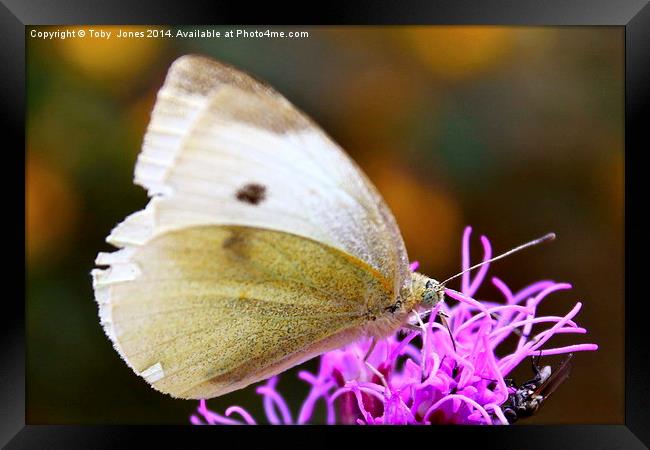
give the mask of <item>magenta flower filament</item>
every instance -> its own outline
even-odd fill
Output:
[[[560,347],[550,346],[549,340],[559,334],[585,334],[586,330],[573,321],[583,305],[579,302],[562,316],[536,316],[538,305],[555,292],[570,289],[572,285],[550,281],[538,281],[514,293],[502,280],[494,277],[490,280],[503,297],[497,301],[476,300],[474,296],[486,279],[489,264],[484,264],[472,274],[463,273],[460,291],[446,289],[447,302],[441,302],[431,311],[416,311],[413,324],[420,327],[419,331],[402,329],[393,335],[379,341],[365,363],[364,358],[370,348],[371,340],[366,338],[342,348],[321,355],[319,371],[315,374],[302,370],[297,376],[311,387],[299,411],[294,415],[277,389],[278,376],[273,377],[255,389],[262,398],[266,417],[263,423],[278,424],[307,424],[312,422],[316,406],[320,401],[325,407],[327,424],[419,424],[424,425],[435,424],[508,425],[502,407],[514,390],[507,380],[513,369],[525,362],[529,365],[531,356],[555,355],[597,350],[596,344],[577,344]],[[192,424],[258,424],[247,411],[238,406],[231,406],[222,415],[208,409],[206,401],[201,400],[195,414],[189,418]],[[462,242],[462,270],[471,267],[470,254],[471,227],[466,227]],[[484,262],[492,257],[491,244],[485,236],[481,236]],[[449,330],[435,320],[439,312],[446,314]],[[411,265],[411,271],[418,267],[416,262]]]

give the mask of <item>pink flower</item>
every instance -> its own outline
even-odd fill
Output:
[[[461,292],[446,288],[446,296],[459,302],[452,307],[440,301],[425,320],[415,314],[422,331],[398,332],[378,342],[366,363],[363,359],[370,347],[370,339],[365,338],[342,348],[321,355],[319,373],[299,372],[298,376],[312,387],[295,418],[280,393],[276,389],[277,375],[256,389],[263,399],[267,422],[274,424],[310,424],[317,401],[326,406],[327,424],[509,424],[502,408],[516,389],[507,382],[508,375],[521,363],[533,356],[555,355],[598,349],[596,344],[578,344],[561,347],[547,347],[548,341],[557,334],[586,334],[573,320],[583,305],[579,302],[564,316],[536,316],[537,306],[553,292],[572,288],[569,284],[550,281],[539,281],[513,293],[504,282],[492,277],[492,284],[502,293],[503,301],[479,301],[473,298],[487,276],[489,264],[479,267],[473,280],[469,272],[462,275]],[[208,409],[205,400],[201,400],[195,414],[190,417],[192,424],[256,424],[255,419],[241,407],[231,405],[222,416]],[[469,244],[472,230],[468,226],[464,232],[462,246],[462,270],[470,267]],[[492,257],[491,244],[485,236],[481,236],[485,261]],[[440,311],[447,315],[449,330],[434,320]],[[508,352],[502,344],[514,333],[517,343]],[[533,325],[548,325],[545,330],[532,334]],[[411,270],[418,268],[416,262],[411,265]]]

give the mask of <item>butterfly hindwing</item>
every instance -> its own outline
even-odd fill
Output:
[[[326,245],[301,237],[280,232],[239,226],[201,226],[165,233],[135,251],[128,262],[138,267],[138,274],[129,280],[112,281],[110,271],[96,273],[96,290],[106,301],[99,306],[102,320],[118,351],[136,372],[143,376],[159,390],[181,398],[207,398],[222,394],[259,380],[315,355],[314,351],[335,348],[360,333],[369,311],[386,302],[390,295],[390,286],[362,262]]]

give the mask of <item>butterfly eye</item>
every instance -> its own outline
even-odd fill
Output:
[[[426,289],[423,295],[423,302],[424,304],[433,306],[439,302],[440,298],[437,291],[433,289],[430,288],[427,283],[427,291]]]

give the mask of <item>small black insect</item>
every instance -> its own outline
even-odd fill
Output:
[[[569,377],[571,368],[571,360],[574,354],[570,354],[555,368],[548,366],[539,367],[537,361],[533,356],[533,369],[535,373],[535,377],[519,386],[515,392],[509,395],[508,399],[502,406],[502,410],[506,418],[511,425],[519,419],[532,416],[531,415],[535,414],[548,397]]]
[[[266,187],[262,185],[255,183],[248,183],[242,187],[237,191],[235,195],[237,200],[248,203],[253,205],[257,205],[265,199],[266,195]]]

